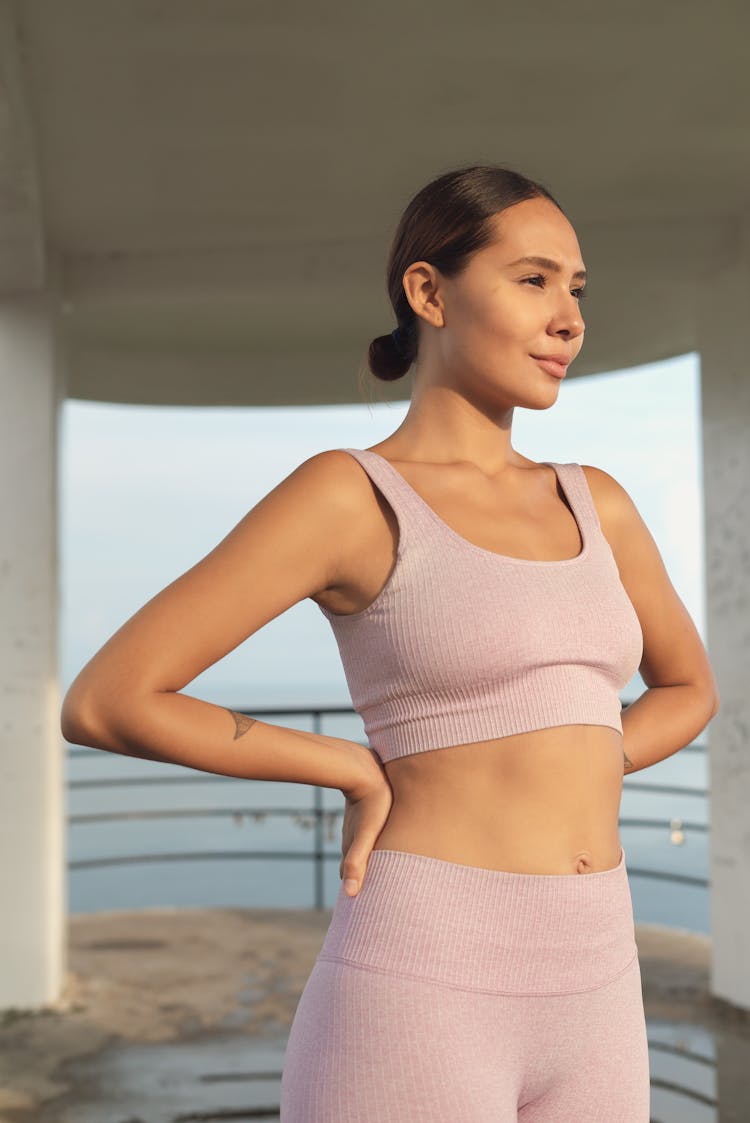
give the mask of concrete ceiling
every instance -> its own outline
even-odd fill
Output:
[[[508,164],[545,183],[575,223],[589,276],[586,342],[568,377],[653,361],[695,349],[702,287],[714,269],[732,260],[750,214],[750,5],[669,0],[607,4],[413,4],[383,0],[370,5],[228,0],[0,0],[0,290],[6,297],[58,285],[69,396],[126,402],[216,404],[303,404],[363,400],[359,377],[370,338],[395,326],[385,291],[385,255],[400,214],[412,194],[438,173],[472,161]],[[370,379],[368,399],[404,398],[409,379],[390,386]]]

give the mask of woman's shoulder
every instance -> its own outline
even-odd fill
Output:
[[[614,534],[630,521],[636,511],[634,501],[623,485],[613,476],[602,468],[588,464],[580,464],[603,528],[607,528]]]

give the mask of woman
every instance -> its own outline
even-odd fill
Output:
[[[418,192],[400,219],[389,260],[387,285],[399,328],[371,343],[368,364],[375,375],[392,381],[416,364],[409,412],[395,432],[373,449],[328,449],[304,462],[256,506],[211,553],[141,609],[85,667],[65,698],[62,733],[71,741],[228,775],[334,786],[345,794],[340,888],[330,926],[295,1013],[282,1078],[281,1123],[511,1123],[648,1123],[648,1049],[630,891],[617,825],[623,776],[670,756],[695,738],[718,709],[718,691],[703,644],[628,493],[601,468],[528,460],[510,444],[513,408],[549,409],[583,341],[584,266],[573,226],[545,187],[505,167],[479,165],[444,174]],[[335,631],[354,705],[363,717],[369,745],[298,732],[235,714],[176,692],[266,623],[305,597],[315,600]],[[638,669],[648,689],[622,716],[618,693]]]

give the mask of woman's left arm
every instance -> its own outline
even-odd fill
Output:
[[[643,635],[643,653],[639,672],[648,689],[622,712],[624,773],[628,774],[648,767],[672,755],[693,741],[718,711],[720,696],[706,650],[691,617],[672,584],[655,541],[627,491],[603,469],[583,465],[604,533],[612,549],[622,583],[636,611]]]

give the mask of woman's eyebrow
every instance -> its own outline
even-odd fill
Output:
[[[543,256],[529,255],[520,258],[510,263],[508,267],[523,263],[535,264],[541,267],[547,268],[551,271],[558,273],[562,272],[562,268],[560,264],[554,260]],[[573,274],[573,279],[586,279],[587,275],[586,270],[579,270]]]

